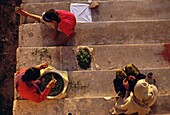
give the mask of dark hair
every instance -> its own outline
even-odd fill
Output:
[[[46,11],[44,15],[42,17],[44,21],[49,22],[55,21],[59,23],[60,23],[61,20],[59,16],[59,13],[54,10],[55,9],[51,9],[47,11]]]
[[[153,76],[153,73],[151,72],[147,75],[152,76]]]
[[[36,68],[32,67],[32,68],[27,69],[25,73],[22,77],[21,79],[24,81],[32,81],[37,80],[40,76],[40,70]]]

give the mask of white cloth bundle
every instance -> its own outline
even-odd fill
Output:
[[[70,8],[70,12],[74,14],[76,18],[77,22],[92,22],[92,18],[91,9],[89,9],[89,4],[85,4],[75,3],[71,3]]]

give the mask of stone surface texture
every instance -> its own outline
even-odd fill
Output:
[[[152,72],[157,85],[159,92],[157,101],[152,107],[150,114],[155,114],[166,115],[170,114],[170,83],[169,85],[170,77],[170,25],[170,0],[110,0],[108,1],[98,1],[99,5],[97,8],[92,9],[93,21],[92,23],[77,23],[75,30],[77,33],[75,37],[62,46],[57,46],[58,39],[54,39],[54,30],[49,28],[43,24],[39,23],[34,23],[35,21],[27,17],[20,17],[21,21],[21,24],[19,28],[19,44],[17,50],[17,70],[26,67],[28,68],[44,62],[46,62],[51,65],[60,70],[68,71],[69,81],[66,98],[59,100],[47,100],[40,103],[36,103],[22,99],[15,90],[15,98],[13,110],[14,115],[71,115],[110,115],[109,111],[114,105],[118,97],[114,90],[113,81],[115,77],[115,70],[120,67],[124,68],[127,64],[132,63],[138,67],[141,72],[146,75],[150,72]],[[51,0],[51,2],[48,0],[23,0],[22,9],[35,14],[41,15],[42,12],[50,8],[66,10],[69,11],[70,3],[74,2],[83,3],[87,3],[87,1],[79,0],[81,1],[73,0],[69,1]],[[76,51],[78,46],[88,46],[93,49],[96,60],[91,62],[91,68],[83,71],[78,65],[76,57]],[[95,68],[94,63],[99,65],[100,69]],[[59,38],[63,35],[59,34]]]

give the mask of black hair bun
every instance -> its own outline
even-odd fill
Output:
[[[55,9],[51,9],[47,11],[46,11],[42,18],[43,18],[43,20],[47,21],[45,22],[49,22],[56,21],[58,23],[62,22],[61,21],[60,16],[59,18],[59,13],[54,10]]]
[[[22,77],[21,79],[24,81],[32,81],[37,80],[40,76],[40,70],[36,68],[32,67],[32,68],[27,69],[25,73]]]

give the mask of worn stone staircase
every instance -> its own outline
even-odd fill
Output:
[[[34,20],[21,16],[21,24],[19,28],[19,43],[17,51],[17,71],[23,67],[30,67],[41,63],[46,62],[58,69],[68,71],[69,78],[70,82],[67,90],[67,94],[66,98],[59,100],[49,100],[39,103],[35,103],[28,100],[22,100],[16,92],[14,101],[13,112],[14,115],[70,115],[68,114],[77,115],[110,115],[109,111],[113,106],[117,96],[114,90],[113,84],[112,82],[115,76],[115,68],[122,67],[129,63],[133,63],[140,69],[142,73],[147,74],[152,71],[155,79],[156,79],[159,91],[159,95],[157,101],[152,108],[151,114],[170,114],[170,68],[170,0],[118,0],[106,1],[98,1],[100,7],[92,9],[93,23],[77,23],[75,30],[78,34],[64,46],[55,46],[56,42],[53,38],[54,31],[43,24],[37,23],[33,23]],[[58,0],[23,0],[22,8],[29,12],[41,15],[42,12],[50,8],[57,9],[61,9],[69,11],[70,4],[71,2],[82,3],[87,3],[87,1],[79,0],[64,1]],[[91,69],[85,70],[80,70],[77,64],[74,50],[80,45],[85,45],[94,48],[96,60],[97,64],[100,66],[100,70]]]

